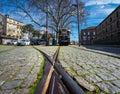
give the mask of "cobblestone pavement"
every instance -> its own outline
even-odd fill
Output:
[[[0,54],[0,94],[30,94],[30,92],[32,89],[32,85],[36,82],[40,68],[41,62],[43,61],[43,57],[42,56],[38,51],[34,49],[30,46],[25,46],[21,47],[15,46],[17,47],[13,50],[10,50],[4,53],[5,52],[1,53]],[[1,45],[0,47],[1,49]]]
[[[86,88],[86,92],[89,94],[112,94],[117,93],[115,94],[120,94],[120,59],[104,55],[95,53],[82,50],[76,48],[68,47],[64,46],[66,47],[61,47],[59,55],[59,59],[61,63],[61,64],[67,73],[76,80],[79,84],[85,88]]]
[[[0,45],[0,53],[11,50],[15,48],[16,47],[12,46]]]
[[[58,47],[59,46],[33,46],[38,49],[39,49],[44,52],[52,58],[53,58],[53,56],[56,51]]]

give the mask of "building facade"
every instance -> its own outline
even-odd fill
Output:
[[[97,35],[97,36],[94,42],[96,44],[103,44],[108,45],[106,44],[111,45],[120,45],[120,6],[118,7],[105,19],[96,27]]]
[[[96,35],[96,27],[95,26],[93,27],[89,27],[85,29],[82,29],[81,32],[81,44],[84,45],[89,45],[93,44],[94,39],[95,41]]]
[[[7,42],[14,39],[15,40],[20,39],[22,36],[21,30],[21,26],[25,25],[21,22],[13,19],[8,16],[10,15],[6,15],[2,17],[3,29],[1,33],[1,35],[0,39],[2,44],[7,44]]]
[[[3,33],[4,27],[3,20],[4,16],[0,14],[0,43],[1,45],[2,41],[1,37]]]

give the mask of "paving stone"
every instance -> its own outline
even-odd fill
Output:
[[[68,64],[63,61],[60,61],[61,64],[64,68],[69,66],[68,65]]]
[[[78,70],[77,73],[78,75],[89,74],[89,72],[88,71],[83,69],[84,70]]]
[[[111,71],[106,70],[108,69],[102,68],[98,68],[94,71],[96,71],[96,73],[103,73],[107,74]]]
[[[111,82],[113,83],[113,84],[120,88],[120,80],[116,80]]]
[[[77,74],[73,71],[67,71],[68,74],[72,77],[76,76]]]
[[[6,72],[0,76],[0,82],[3,81],[5,81],[12,78],[12,73],[10,72]]]
[[[98,75],[104,80],[114,80],[118,78],[115,77],[111,74],[96,74]]]
[[[25,79],[27,76],[28,75],[19,73],[12,79],[16,80],[14,79]]]
[[[94,83],[102,81],[102,79],[97,76],[93,74],[89,75],[86,75],[86,80],[91,81],[89,82],[94,82]]]
[[[13,94],[17,91],[13,89],[11,90],[0,90],[0,94]]]
[[[76,71],[81,70],[83,69],[78,65],[74,65],[73,67]]]
[[[82,65],[83,68],[87,70],[93,68],[89,65],[86,64]]]
[[[116,72],[112,74],[115,76],[119,79],[120,79],[120,72]]]
[[[4,89],[13,89],[20,86],[22,82],[22,80],[12,80],[14,81],[6,82],[5,83],[1,88]]]
[[[40,67],[34,67],[32,71],[31,70],[31,74],[38,74],[40,70]]]
[[[22,85],[22,87],[28,87],[32,85],[37,79],[37,74],[30,74],[27,78]]]
[[[67,71],[71,71],[70,67],[65,67],[64,70]]]
[[[0,71],[0,75],[4,72]]]
[[[15,94],[22,94],[20,93],[25,94],[29,94],[30,90],[27,88],[28,89],[24,88],[21,88],[23,89],[19,89],[16,93],[15,91]]]
[[[26,74],[27,75],[30,71],[32,67],[31,65],[31,67],[27,67],[25,66],[24,68],[23,66],[19,72],[21,74]]]
[[[98,87],[102,90],[106,92],[111,94],[118,93],[120,92],[120,89],[117,87],[108,82],[103,82],[101,83],[97,83]]]
[[[110,71],[114,73],[119,72],[120,72],[120,68],[111,68]]]
[[[82,78],[78,76],[76,76],[74,77],[77,82],[82,86],[88,90],[90,91],[94,91],[95,89],[95,87],[87,82],[87,81]]]

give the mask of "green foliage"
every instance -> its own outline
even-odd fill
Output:
[[[40,71],[37,77],[36,83],[35,81],[34,83],[31,87],[30,93],[28,94],[34,94],[35,89],[37,85],[42,77],[44,73],[44,64],[45,58],[43,58],[43,59],[40,66]]]
[[[22,32],[25,33],[28,31],[28,32],[32,32],[33,33],[35,31],[33,25],[32,24],[28,24],[22,27],[21,28]]]
[[[76,71],[72,66],[68,67],[70,68],[70,70],[76,73]]]

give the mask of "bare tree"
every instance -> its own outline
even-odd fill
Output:
[[[76,11],[76,7],[73,7],[73,1],[75,0],[7,0],[9,1],[8,6],[13,7],[14,7],[13,9],[17,12],[25,13],[24,17],[28,16],[31,20],[31,21],[35,23],[41,27],[47,27],[45,26],[48,25],[49,28],[51,28],[57,33],[60,28],[69,28],[71,24],[75,22],[75,18],[74,18],[76,14],[75,11]],[[81,4],[80,10],[83,10],[81,11],[80,12],[81,18],[80,23],[84,21],[85,15],[85,9],[83,12],[84,7],[84,3],[79,0],[80,2],[80,6]],[[47,24],[46,24],[46,15],[47,13],[47,16],[49,24]]]

